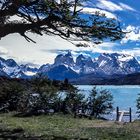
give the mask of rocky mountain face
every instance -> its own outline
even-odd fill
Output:
[[[19,65],[12,59],[8,59],[6,60],[2,58],[0,58],[0,76],[7,76],[13,78],[29,78],[36,74],[41,74],[47,76],[51,79],[62,80],[66,78],[67,78],[73,81],[79,81],[79,82],[83,81],[87,81],[87,83],[94,81],[98,80],[96,79],[102,80],[105,78],[107,79],[112,77],[117,76],[121,77],[125,75],[132,74],[140,72],[140,65],[136,59],[132,56],[131,55],[114,53],[110,54],[108,53],[104,53],[100,54],[98,58],[94,59],[88,56],[85,56],[81,54],[74,59],[70,51],[66,54],[60,54],[55,58],[54,63],[55,64],[46,64],[42,65],[39,69],[35,68],[29,67],[29,65]]]
[[[36,74],[36,73],[38,69],[36,68],[32,68],[26,64],[27,65],[19,65],[12,59],[8,59],[6,60],[0,57],[0,76],[4,76],[14,78],[28,78],[33,75]]]
[[[71,67],[74,66],[74,62],[73,58],[70,51],[69,53],[68,51],[68,53],[64,55],[62,54],[58,55],[55,59],[54,64],[55,66],[62,65],[67,65]]]
[[[45,65],[44,65],[39,69],[38,73],[44,73],[42,74],[48,75],[49,78],[62,80],[62,79],[66,78],[70,78],[71,79],[85,77],[85,76],[90,74],[91,78],[92,77],[91,75],[97,76],[97,75],[101,77],[105,77],[113,75],[126,75],[128,74],[140,72],[140,65],[136,59],[132,56],[130,55],[114,53],[110,54],[106,53],[100,54],[100,56],[95,60],[94,60],[90,57],[85,56],[81,54],[78,56],[77,57],[75,62],[74,60],[71,53],[69,51],[66,55],[62,54],[58,55],[55,59],[54,64],[50,65],[49,64]]]
[[[82,55],[79,55],[76,59],[75,66],[76,64],[77,69],[79,69],[79,73],[84,74],[86,74],[94,72],[98,66],[98,63],[96,62],[92,62],[94,61],[90,58],[92,57],[86,57],[81,54]]]
[[[138,62],[133,56],[129,55],[121,54],[114,53],[110,54],[104,53],[100,55],[97,61],[99,68],[98,66],[98,71],[102,71],[104,73],[108,75],[119,74],[126,74],[135,73],[140,71],[140,64]]]

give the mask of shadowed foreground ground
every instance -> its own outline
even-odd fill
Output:
[[[29,117],[15,117],[14,118],[13,113],[9,113],[5,114],[0,114],[0,139],[17,140],[15,139],[24,140],[39,140],[43,139],[48,140],[132,140],[130,139],[136,140],[140,140],[140,121],[136,121],[132,123],[123,124],[123,123],[118,124],[118,123],[112,121],[96,120],[94,119],[90,120],[86,118],[76,118],[76,119],[71,116],[67,115],[55,115],[49,116],[45,115]]]

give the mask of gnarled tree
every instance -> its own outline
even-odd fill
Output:
[[[81,10],[82,4],[81,6],[82,1],[80,0],[24,0],[0,0],[0,38],[5,37],[6,35],[14,33],[18,33],[24,37],[27,41],[31,41],[35,42],[32,39],[27,36],[27,32],[30,32],[35,33],[41,35],[45,34],[52,35],[57,35],[65,39],[75,40],[80,39],[88,41],[91,41],[95,43],[100,43],[105,39],[109,39],[113,41],[116,40],[121,39],[124,35],[124,33],[120,27],[120,26],[119,22],[115,19],[109,19],[105,17],[106,16],[97,12],[96,13],[92,15],[88,15],[88,13],[85,17]]]

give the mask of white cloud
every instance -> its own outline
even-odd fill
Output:
[[[37,42],[37,44],[27,42],[24,38],[17,34],[13,34],[5,37],[1,39],[0,44],[0,55],[2,55],[6,58],[13,58],[20,63],[32,63],[40,65],[47,63],[53,63],[55,56],[56,58],[57,52],[56,53],[55,50],[67,50],[72,50],[74,55],[75,51],[83,52],[85,51],[89,51],[95,53],[105,53],[103,52],[110,53],[116,52],[121,53],[125,53],[132,54],[136,56],[140,56],[140,50],[139,48],[131,49],[132,50],[127,49],[118,51],[113,51],[113,47],[118,45],[117,43],[107,42],[105,42],[95,47],[95,44],[94,44],[90,42],[87,44],[91,47],[85,47],[87,48],[81,47],[76,47],[72,44],[64,40],[57,36],[45,36],[47,35],[41,36],[30,34],[28,34],[31,38]],[[94,14],[97,10],[98,11],[105,14],[109,18],[116,18],[116,15],[110,12],[117,11],[121,11],[126,10],[130,11],[134,11],[136,10],[131,7],[123,3],[119,3],[117,4],[108,0],[98,0],[98,3],[94,5],[88,5],[86,6],[92,6],[98,8],[83,7],[82,13]],[[126,43],[130,40],[131,41],[139,41],[140,39],[140,27],[136,27],[129,25],[126,29],[126,31],[130,31],[132,32],[126,34],[126,37],[122,39],[121,43]],[[20,19],[16,17],[12,17],[11,20],[20,20]],[[53,52],[52,52],[48,50],[53,50],[55,51]],[[92,1],[91,0],[91,4],[94,2]],[[85,42],[83,41],[83,43],[87,43]],[[81,10],[81,7],[77,7],[80,8]]]
[[[92,49],[92,53],[112,53],[117,52],[112,49],[105,49],[101,47],[94,47],[96,48]]]
[[[106,42],[104,45],[105,45],[105,47],[101,45],[100,46],[85,48],[87,49],[83,48],[79,49],[79,50],[77,49],[76,51],[72,51],[73,56],[76,57],[78,56],[76,55],[82,54],[88,56],[90,56],[91,53],[112,53],[127,54],[133,56],[136,58],[140,56],[140,48],[137,47],[137,48],[128,49],[126,48],[119,50],[121,49],[115,50],[112,48],[116,46],[116,47],[120,44],[112,43],[111,44]],[[107,49],[106,49],[107,47],[111,47]]]
[[[98,47],[104,47],[111,48],[115,46],[118,46],[119,44],[112,42],[103,42],[103,43],[98,45]]]
[[[104,50],[100,48],[97,48],[91,52],[96,53],[113,53],[126,54],[133,56],[136,58],[140,56],[140,48],[126,49],[122,50],[118,50],[114,51],[113,49],[105,50]]]
[[[123,3],[119,3],[117,4],[113,2],[106,0],[97,0],[99,1],[95,3],[91,1],[87,2],[84,2],[84,7],[78,7],[78,9],[76,10],[82,9],[83,14],[84,13],[91,14],[95,14],[96,11],[103,13],[109,18],[113,18],[117,19],[116,15],[113,13],[111,12],[118,11],[125,11],[123,10],[127,11],[131,11],[135,12],[134,11],[136,12],[136,10],[128,5]]]
[[[132,49],[126,49],[121,51],[122,53],[131,55],[135,57],[136,58],[140,56],[140,48],[134,48]]]
[[[138,48],[129,48],[131,49],[123,48],[119,48],[119,44],[117,43],[109,42],[105,42],[101,44],[96,46],[97,47],[91,47],[84,49],[86,48],[79,50],[82,51],[88,51],[94,53],[115,53],[124,54],[128,54],[133,56],[137,58],[138,57],[140,56],[140,48],[136,47]]]
[[[123,3],[119,3],[119,4],[123,9],[132,11],[136,11],[136,10],[128,5],[127,5]]]
[[[116,20],[117,16],[116,18],[115,14],[112,13],[104,10],[101,10],[97,8],[90,8],[86,7],[82,9],[82,12],[88,14],[95,14],[95,12],[99,12],[105,14],[107,18],[115,18]],[[80,7],[79,9],[81,9]]]
[[[117,43],[109,42],[104,42],[104,43],[97,45],[96,46],[92,43],[90,47],[85,47],[87,48],[81,47],[82,48],[77,48],[77,51],[81,51],[82,52],[87,51],[95,53],[113,53],[114,52],[113,47],[118,46],[118,44]]]
[[[22,63],[31,63],[35,64],[40,65],[48,63],[53,63],[54,61],[54,59],[58,53],[59,49],[60,51],[67,50],[71,50],[74,52],[82,52],[86,51],[95,52],[110,52],[111,54],[112,50],[112,46],[113,47],[118,44],[111,42],[105,42],[95,47],[95,44],[94,44],[90,42],[87,44],[91,47],[77,47],[69,42],[60,38],[61,37],[55,36],[45,36],[47,35],[41,36],[30,34],[27,35],[37,42],[36,44],[27,42],[24,38],[17,34],[11,34],[13,35],[9,35],[4,38],[1,39],[0,46],[2,46],[1,50],[3,50],[3,52],[8,53],[3,57],[6,58],[12,58],[21,64]],[[87,43],[85,42],[83,41],[83,43]]]
[[[0,55],[7,55],[8,54],[8,50],[5,48],[1,46],[0,47]]]
[[[122,7],[110,1],[106,0],[99,0],[99,1],[96,5],[97,7],[111,11],[121,11],[124,9]]]
[[[122,45],[123,43],[127,43],[129,41],[140,41],[140,26],[134,27],[136,26],[129,25],[129,27],[128,25],[124,31],[129,33],[126,33],[125,37],[121,40]]]
[[[54,49],[54,50],[58,49],[62,49],[62,50],[66,49],[70,49],[75,50],[76,48],[74,45],[67,41],[60,38],[61,37],[55,36],[48,36],[46,35],[40,36],[33,34],[30,33],[27,35],[37,42],[36,44],[31,42],[27,42],[23,37],[17,34],[12,34],[5,37],[1,39],[0,43],[1,49],[0,47],[1,52],[3,52],[7,53],[7,52],[9,53],[5,55],[4,58],[14,58],[17,62],[21,63],[22,62],[27,62],[41,65],[44,64],[49,63],[53,63],[54,59],[55,58],[57,54],[49,52],[50,51],[41,51],[46,49],[47,50]]]
[[[127,10],[132,11],[136,11],[136,10],[128,5],[123,3],[119,3],[117,4],[108,0],[98,0],[98,3],[96,5],[97,7],[103,9],[114,12],[115,11],[120,11]]]
[[[77,55],[76,52],[82,53],[85,55],[87,51],[93,53],[115,53],[113,52],[129,54],[136,56],[140,56],[140,48],[129,49],[121,50],[114,51],[114,47],[117,47],[119,44],[111,42],[105,42],[99,45],[95,46],[95,44],[91,43],[90,42],[90,47],[76,47],[72,44],[68,42],[67,41],[55,36],[38,36],[31,34],[29,34],[30,37],[37,41],[37,44],[27,42],[25,39],[20,36],[16,34],[12,34],[14,35],[10,35],[2,39],[0,43],[0,52],[2,52],[5,54],[4,58],[13,58],[21,64],[21,62],[24,63],[31,63],[35,64],[40,65],[48,63],[53,63],[54,59],[58,53],[56,52],[55,51],[55,50],[59,50],[63,51],[68,50],[72,50],[72,54],[75,56]],[[127,27],[130,29],[133,27]],[[52,52],[49,50],[53,50]]]

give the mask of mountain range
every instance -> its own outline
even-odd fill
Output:
[[[38,69],[36,68],[34,68],[27,65],[29,64],[23,65],[18,65],[13,59],[9,59],[5,60],[5,59],[0,57],[0,76],[3,76],[11,78],[27,78],[31,77],[37,73]]]
[[[113,75],[126,75],[128,74],[140,72],[140,65],[138,61],[133,56],[125,54],[111,53],[112,54],[106,53],[104,53],[100,54],[98,58],[94,59],[88,56],[85,56],[81,54],[80,55],[76,57],[75,62],[71,53],[69,52],[66,54],[61,54],[56,57],[54,61],[54,64],[51,65],[49,64],[44,65],[39,68],[38,73],[42,73],[48,76],[49,78],[54,79],[62,80],[65,78],[72,79],[81,77],[89,75],[95,75],[99,77],[107,77]]]
[[[24,78],[22,79],[30,78],[38,74],[41,74],[48,77],[48,78],[58,80],[63,80],[67,77],[72,83],[77,84],[111,84],[113,80],[114,84],[115,84],[115,79],[121,84],[126,83],[124,82],[120,82],[120,79],[126,79],[123,77],[125,77],[132,74],[136,74],[140,72],[140,65],[136,58],[132,56],[127,54],[109,53],[103,53],[98,56],[98,58],[94,59],[88,56],[83,55],[81,54],[75,58],[72,55],[70,51],[69,52],[65,54],[61,54],[57,55],[55,59],[53,64],[45,64],[43,65],[39,68],[30,67],[28,64],[24,65],[19,65],[12,59],[8,59],[6,60],[2,58],[0,58],[0,76],[4,76],[12,78]]]

